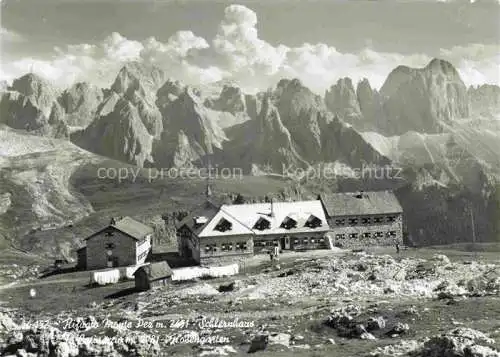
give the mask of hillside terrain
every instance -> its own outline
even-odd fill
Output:
[[[10,129],[0,128],[0,191],[2,195],[2,208],[0,212],[0,240],[4,246],[7,239],[11,240],[26,235],[31,231],[53,229],[84,218],[94,211],[88,201],[73,189],[70,180],[75,170],[82,165],[89,163],[97,163],[102,159],[77,147],[66,140],[41,137],[27,134]]]
[[[496,357],[500,354],[498,319],[500,261],[490,245],[489,252],[473,254],[440,246],[438,255],[434,249],[402,251],[399,255],[382,251],[352,253],[345,251],[318,251],[313,254],[293,253],[289,256],[283,255],[279,268],[271,266],[267,261],[248,265],[238,276],[176,283],[139,293],[133,291],[133,282],[128,281],[101,287],[87,287],[88,273],[76,272],[37,279],[36,272],[40,267],[36,263],[27,271],[10,264],[3,265],[5,283],[16,277],[18,282],[0,287],[0,352],[7,354],[27,352],[57,356],[71,355],[148,356],[285,356],[394,357],[465,356]],[[36,298],[27,298],[30,288],[37,291]]]

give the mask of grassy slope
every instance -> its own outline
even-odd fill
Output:
[[[98,169],[102,167],[137,169],[111,160],[107,160],[101,163],[85,165],[76,170],[72,176],[71,181],[72,189],[91,204],[95,212],[74,224],[52,230],[32,232],[19,241],[19,247],[27,251],[55,253],[53,248],[66,242],[76,242],[108,223],[110,217],[128,215],[142,220],[179,210],[188,210],[201,202],[204,198],[206,179],[189,179],[185,180],[164,178],[149,180],[150,174],[149,169],[142,169],[136,179],[130,178],[120,182],[116,179],[102,179],[98,177]],[[286,188],[289,183],[281,179],[265,177],[245,177],[228,180],[219,178],[211,181],[212,190],[216,200],[230,193],[240,193],[247,197],[262,197],[269,193],[277,193]]]

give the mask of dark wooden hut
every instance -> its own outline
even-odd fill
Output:
[[[167,281],[172,275],[172,271],[170,267],[166,261],[161,261],[148,264],[138,268],[134,274],[135,282],[135,286],[136,290],[141,291],[148,290],[155,286],[166,285]]]

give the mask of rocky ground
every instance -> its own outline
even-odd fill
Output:
[[[98,288],[81,287],[88,281],[73,277],[67,288],[73,291],[74,299],[54,286],[70,278],[62,276],[51,285],[35,282],[27,275],[23,289],[35,288],[40,295],[22,300],[15,295],[23,288],[7,287],[2,290],[15,298],[7,299],[0,289],[0,300],[4,300],[0,312],[0,351],[5,355],[30,356],[121,356],[233,356],[252,354],[259,356],[348,356],[479,357],[500,356],[500,261],[494,256],[479,255],[476,260],[457,255],[426,254],[403,252],[399,255],[356,253],[338,253],[307,258],[305,254],[281,261],[279,267],[265,263],[258,266],[247,266],[243,274],[236,277],[193,281],[180,284],[171,284],[140,293],[132,292],[132,283],[121,283],[103,299],[97,296],[111,291],[112,287]],[[55,297],[45,299],[43,288],[72,301],[63,304]]]

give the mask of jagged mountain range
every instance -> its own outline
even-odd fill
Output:
[[[50,83],[33,74],[28,74],[14,81],[12,85],[2,90],[0,121],[10,127],[49,137],[66,138],[74,131],[70,140],[88,151],[139,166],[171,167],[205,165],[208,158],[215,164],[243,168],[247,173],[280,172],[284,164],[304,168],[317,163],[340,163],[353,167],[369,164],[383,165],[391,163],[419,165],[447,161],[446,155],[422,154],[433,134],[443,138],[456,135],[449,130],[459,122],[472,118],[496,118],[500,112],[500,88],[492,85],[467,88],[454,67],[446,61],[435,59],[423,68],[396,67],[388,76],[380,91],[374,90],[366,79],[354,86],[350,78],[342,78],[320,97],[295,79],[283,79],[273,88],[255,95],[245,94],[235,85],[225,84],[218,94],[170,80],[162,69],[133,62],[124,66],[109,89],[101,89],[87,83],[79,83],[59,93]],[[487,167],[495,167],[497,155],[493,154],[485,160],[477,159]],[[444,139],[439,142],[437,152],[447,151]],[[471,154],[472,159],[481,154],[484,150]],[[422,136],[431,135],[428,139],[418,139]]]
[[[423,68],[412,68],[405,66],[399,66],[390,73],[380,90],[373,89],[366,79],[359,82],[355,88],[350,78],[342,78],[325,93],[325,103],[330,110],[340,114],[345,121],[351,124],[360,131],[374,131],[387,136],[402,135],[410,131],[432,134],[446,132],[446,126],[452,124],[458,120],[474,117],[498,118],[500,111],[500,87],[493,85],[485,85],[467,88],[456,69],[448,62],[441,60],[435,59]]]
[[[283,173],[283,167],[309,169],[317,164],[345,165],[352,169],[365,165],[403,167],[406,173],[402,182],[378,180],[371,186],[362,180],[354,180],[356,189],[395,189],[409,216],[410,233],[422,241],[429,236],[429,242],[449,242],[456,237],[443,237],[443,232],[464,220],[463,206],[466,201],[478,212],[489,212],[484,219],[484,236],[492,236],[494,229],[486,227],[498,211],[498,184],[500,177],[500,88],[492,85],[466,88],[452,64],[434,59],[426,67],[417,69],[400,66],[393,70],[380,90],[373,89],[366,79],[354,85],[350,78],[342,78],[322,96],[312,92],[297,79],[284,79],[266,91],[255,94],[244,93],[236,84],[224,83],[220,89],[188,86],[170,79],[162,69],[131,62],[122,68],[110,88],[102,89],[87,83],[77,83],[66,90],[58,90],[48,82],[33,74],[28,74],[7,85],[0,85],[0,228],[5,227],[5,235],[25,220],[27,227],[60,226],[93,212],[92,207],[69,188],[69,180],[75,169],[88,162],[99,162],[106,157],[137,166],[163,168],[213,165],[242,168],[248,174]],[[438,207],[439,220],[447,222],[443,229],[433,232],[431,227],[422,227],[421,222],[428,221],[429,207]],[[339,177],[339,183],[352,181]]]

